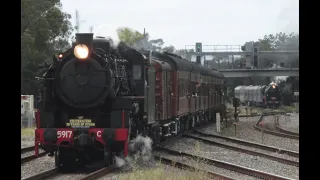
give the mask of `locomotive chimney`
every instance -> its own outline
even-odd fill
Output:
[[[76,41],[74,45],[74,46],[80,44],[85,44],[89,49],[93,49],[93,33],[76,33]]]

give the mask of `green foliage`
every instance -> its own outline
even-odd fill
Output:
[[[145,37],[144,36],[144,35],[139,32],[129,28],[125,27],[126,28],[118,28],[117,31],[118,36],[120,41],[127,43],[129,45],[134,45],[134,43],[135,43],[139,40]]]
[[[294,33],[288,34],[286,34],[281,32],[279,33],[274,34],[276,35],[268,34],[270,35],[265,35],[263,39],[259,39],[258,41],[260,44],[260,50],[264,51],[279,50],[298,50],[299,48],[299,34]]]
[[[159,51],[162,50],[162,47],[164,43],[163,39],[159,39],[149,40],[149,36],[147,32],[145,35],[144,35],[137,31],[127,27],[123,27],[125,28],[119,28],[117,31],[118,36],[120,41],[125,42],[126,44],[140,48],[150,49],[155,51]]]
[[[151,43],[152,49],[152,50],[156,51],[160,51],[162,48],[162,46],[164,43],[163,39],[157,39],[153,40],[150,40],[149,43]]]
[[[277,50],[284,51],[288,51],[299,50],[299,34],[295,33],[288,34],[280,32],[280,33],[265,35],[263,39],[260,39],[254,43],[259,44],[259,50],[262,51],[273,51]],[[281,55],[275,55],[277,56],[271,55],[264,55],[259,57],[260,65],[261,68],[268,68],[272,67],[274,63],[279,64],[276,62],[280,60],[278,59],[281,59]],[[287,64],[289,63],[291,68],[292,67],[296,67],[295,68],[299,67],[299,56],[294,55],[290,55],[289,58],[290,56],[289,62],[285,63]],[[288,55],[283,55],[287,57],[288,57]]]
[[[21,129],[21,137],[34,137],[35,132],[35,128],[25,128]]]
[[[71,46],[68,41],[72,31],[72,26],[70,22],[71,15],[63,12],[62,13],[60,0],[21,0],[21,52],[22,56],[21,61],[22,66],[21,87],[21,93],[28,94],[36,94],[36,83],[33,78],[38,75],[38,65],[42,63],[54,54]]]
[[[174,53],[175,49],[174,46],[170,45],[171,46],[167,46],[163,48],[162,49],[162,50],[167,52]]]

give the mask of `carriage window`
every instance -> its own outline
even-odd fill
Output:
[[[141,67],[138,65],[133,65],[133,79],[136,80],[140,80],[141,78]]]

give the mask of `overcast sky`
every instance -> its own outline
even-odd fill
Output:
[[[205,45],[241,45],[248,41],[252,41],[262,37],[266,34],[273,34],[279,32],[299,32],[299,0],[163,0],[159,1],[151,0],[61,0],[63,6],[63,10],[72,15],[72,22],[75,26],[75,10],[78,9],[82,21],[80,25],[80,32],[89,32],[90,26],[93,26],[94,35],[111,36],[113,39],[116,35],[115,29],[119,27],[129,27],[142,32],[144,27],[150,35],[152,39],[161,38],[165,41],[165,45],[172,45],[179,49],[184,49],[186,45],[193,45],[197,42],[201,42]]]

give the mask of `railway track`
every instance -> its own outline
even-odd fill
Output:
[[[38,157],[34,156],[36,155],[32,155],[26,156],[21,158],[21,164],[24,163],[31,161],[37,158],[45,156],[47,153],[46,152],[42,152],[38,154]]]
[[[298,136],[299,138],[299,133],[298,133],[284,129],[278,124],[276,126],[279,131],[283,133],[295,136]]]
[[[193,166],[191,166],[181,162],[177,162],[168,158],[162,156],[154,155],[155,159],[160,161],[161,163],[165,164],[182,169],[187,169],[192,171],[203,172],[207,175],[205,176],[212,179],[217,178],[223,180],[235,180],[235,179],[228,176],[217,173],[210,171],[200,169]]]
[[[27,147],[21,148],[21,153],[29,152],[30,151],[34,150],[35,146],[31,146]]]
[[[208,164],[216,166],[233,171],[247,175],[263,179],[276,180],[293,180],[290,178],[281,176],[257,170],[234,164],[229,163],[227,162],[214,159],[207,158],[191,154],[185,152],[177,151],[170,149],[158,146],[156,150],[156,151],[160,151],[174,155],[181,156],[185,156],[197,159],[200,159]],[[165,159],[164,157],[160,157],[161,159]],[[177,163],[181,164],[180,162]]]
[[[282,137],[293,139],[295,139],[299,140],[299,135],[295,135],[288,133],[290,134],[286,133],[283,133],[269,130],[261,128],[260,125],[260,124],[262,121],[264,116],[270,115],[274,115],[272,114],[268,113],[266,114],[262,114],[259,119],[257,123],[254,126],[255,129],[259,131],[262,131],[263,129],[263,132],[269,134]]]
[[[114,167],[116,166],[114,164],[113,166],[107,167],[102,168],[89,174],[82,178],[80,179],[83,180],[95,180],[99,178],[104,177],[107,175],[114,175],[111,173],[118,173],[118,168]]]
[[[55,168],[45,171],[42,172],[37,174],[23,179],[24,180],[40,180],[56,175],[59,173],[59,169],[58,168]]]
[[[253,169],[240,166],[217,160],[200,157],[206,161],[217,166],[234,171],[260,178],[269,179],[276,179],[289,180],[289,178],[284,177],[259,171]],[[216,137],[232,141],[238,143],[260,148],[266,150],[279,153],[286,154],[296,157],[299,157],[299,153],[259,144],[230,138],[216,135],[206,134],[192,130],[195,132],[202,135],[207,136]],[[205,171],[207,178],[213,178],[233,180],[234,178],[229,177],[224,175],[209,171],[199,169],[195,167],[179,162],[175,162],[167,158],[159,156],[155,156],[155,159],[159,160],[163,163],[175,166],[175,167],[199,171]],[[85,176],[80,180],[90,180],[97,179],[112,173],[117,172],[115,166],[105,168],[101,168]],[[54,168],[26,178],[24,180],[37,180],[44,179],[61,174],[58,168]],[[252,151],[246,150],[232,146],[224,145],[220,143],[202,139],[195,137],[197,139],[207,143],[218,145],[227,148],[244,152],[249,154],[258,155],[258,153]],[[259,156],[263,156],[280,162],[296,166],[299,166],[299,162],[296,162],[266,154],[261,154],[260,152]],[[194,155],[182,152],[179,152],[161,147],[157,147],[156,150],[166,151],[168,153],[177,155],[181,155],[195,158],[199,158]],[[21,163],[27,162],[37,158],[35,155],[32,155],[21,158]],[[21,148],[21,154],[32,151],[34,148],[34,146],[30,146],[32,147]],[[38,158],[47,154],[47,153],[43,152],[39,154]],[[181,135],[186,137],[190,137],[190,135]],[[259,121],[263,119],[260,117]],[[266,114],[260,115],[262,116]]]
[[[21,164],[31,161],[39,157],[42,157],[46,155],[48,153],[44,152],[42,152],[38,154],[38,157],[33,154],[31,155],[26,156],[21,158]],[[34,146],[30,146],[30,147],[21,148],[21,154],[27,153],[32,151],[34,150]]]
[[[299,152],[288,150],[282,149],[277,147],[269,146],[253,142],[242,140],[234,138],[228,137],[212,134],[204,133],[199,131],[195,129],[194,128],[193,132],[202,136],[207,137],[211,137],[223,139],[228,141],[247,146],[258,148],[272,152],[275,152],[281,154],[286,154],[290,156],[297,157],[299,157]]]
[[[260,116],[260,114],[252,114],[248,115],[238,115],[238,117],[253,117]],[[233,115],[233,114],[232,113],[232,115]]]
[[[277,130],[285,134],[293,135],[294,136],[298,136],[299,138],[299,133],[287,130],[281,127],[278,121],[276,121],[276,126]]]
[[[237,151],[240,152],[252,155],[263,157],[282,163],[299,167],[299,162],[297,161],[287,159],[275,156],[265,153],[255,151],[246,149],[231,145],[229,145],[222,143],[206,139],[192,135],[188,134],[185,134],[184,137],[195,139],[203,142],[207,144],[213,145],[224,148]]]
[[[110,167],[99,168],[99,169],[92,172],[88,174],[81,178],[79,179],[82,180],[95,180],[99,178],[103,177],[107,175],[116,175],[111,173],[118,173],[118,169],[114,166],[110,166]],[[62,175],[66,173],[62,173],[58,170],[60,169],[56,167],[51,169],[31,176],[23,179],[24,180],[41,180],[53,177],[58,175]],[[66,175],[68,175],[67,173]]]

